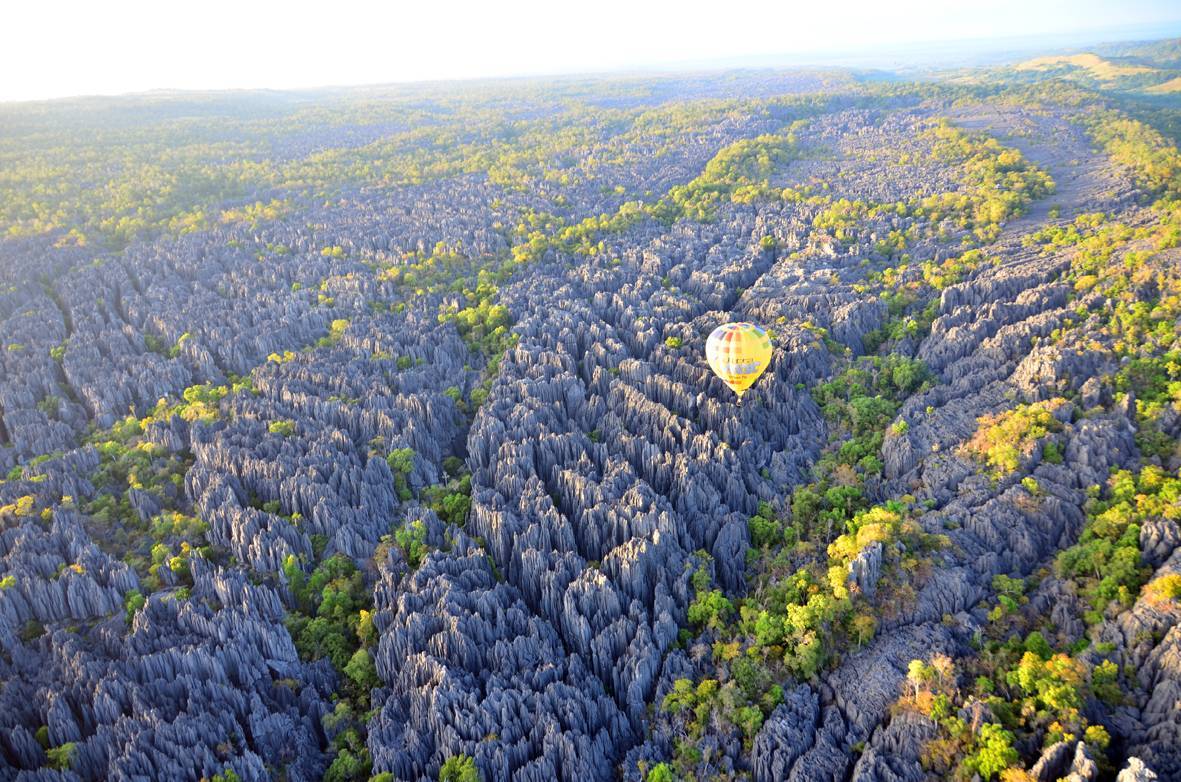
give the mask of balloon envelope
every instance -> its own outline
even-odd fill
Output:
[[[761,375],[770,363],[772,352],[770,338],[764,329],[752,323],[743,322],[723,324],[713,331],[706,342],[706,356],[711,369],[740,397]]]

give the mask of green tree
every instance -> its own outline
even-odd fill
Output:
[[[450,756],[444,763],[440,769],[438,778],[440,782],[479,782],[480,777],[474,759],[465,755]]]
[[[662,762],[650,768],[646,775],[645,782],[675,782],[676,779],[671,768],[668,763]]]
[[[782,543],[784,538],[782,528],[775,516],[773,511],[767,503],[761,503],[759,513],[748,520],[748,531],[752,546],[756,548],[762,548]]]
[[[984,723],[981,727],[977,738],[975,751],[964,759],[963,766],[967,771],[977,773],[985,780],[989,780],[1017,762],[1019,755],[1012,745],[1014,740],[1013,734],[994,723]]]
[[[1117,706],[1124,702],[1124,694],[1119,685],[1119,668],[1112,660],[1103,660],[1091,670],[1090,685],[1092,693],[1103,702],[1111,706]]]
[[[416,569],[420,564],[423,558],[430,550],[425,541],[427,532],[425,523],[421,520],[416,520],[407,523],[395,530],[394,539],[398,547],[402,552],[411,568]]]
[[[870,614],[861,613],[855,616],[852,621],[852,627],[854,635],[857,639],[858,646],[863,645],[868,641],[872,639],[877,629],[877,620]]]
[[[698,594],[688,609],[688,618],[691,623],[700,627],[705,627],[717,631],[723,628],[727,620],[734,610],[733,603],[719,590],[715,589]]]
[[[135,614],[146,604],[146,600],[138,589],[133,589],[125,594],[125,617],[128,625],[132,624]]]
[[[367,750],[357,752],[347,749],[340,749],[324,775],[324,782],[361,782],[368,779],[371,768],[371,761]]]
[[[413,464],[415,453],[412,448],[402,448],[391,451],[387,457],[387,463],[394,477],[395,489],[400,498],[405,501],[411,499],[412,495],[407,479],[413,470]]]
[[[48,763],[51,768],[62,771],[70,769],[76,754],[76,745],[72,741],[59,746],[48,749],[46,753],[48,758]]]
[[[364,648],[359,648],[352,656],[344,668],[344,672],[352,681],[363,695],[367,698],[369,691],[381,685],[371,654]]]
[[[299,609],[289,614],[287,624],[297,648],[305,659],[329,658],[337,670],[343,671],[360,644],[360,610],[368,607],[370,596],[362,575],[351,559],[337,553],[320,563],[305,582],[299,572],[297,563],[291,558],[285,563],[284,573],[290,572],[289,581]]]

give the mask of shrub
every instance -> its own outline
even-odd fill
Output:
[[[1158,577],[1147,584],[1143,590],[1144,599],[1153,604],[1162,605],[1170,601],[1175,601],[1181,598],[1181,575],[1173,573]],[[4,582],[0,582],[1,588]]]
[[[1024,645],[1025,650],[1034,654],[1044,660],[1050,659],[1052,651],[1050,646],[1040,631],[1033,631],[1025,638]]]
[[[1124,605],[1132,603],[1152,569],[1140,563],[1139,533],[1141,523],[1153,516],[1180,517],[1181,513],[1175,500],[1181,491],[1181,479],[1165,474],[1162,469],[1149,465],[1138,474],[1119,470],[1108,479],[1108,499],[1089,503],[1088,520],[1077,544],[1059,553],[1054,566],[1060,576],[1073,578],[1079,582],[1082,596],[1099,612],[1113,599]]]
[[[1052,432],[1061,429],[1061,425],[1052,414],[1066,401],[1060,398],[1047,401],[1020,405],[1016,408],[996,415],[986,415],[979,418],[977,431],[971,439],[961,447],[961,452],[976,459],[992,468],[995,477],[1001,477],[1016,470],[1023,459],[1031,454],[1038,441]]]
[[[675,782],[676,778],[673,773],[672,769],[668,763],[662,762],[652,767],[648,772],[645,778],[645,782]]]
[[[68,742],[57,747],[51,748],[46,751],[48,759],[48,765],[52,768],[61,771],[67,771],[71,766],[76,753],[76,745],[72,742]]]
[[[733,605],[720,590],[715,589],[703,592],[699,592],[688,608],[688,618],[691,623],[697,626],[718,630],[722,629],[730,615],[735,611]]]
[[[128,625],[132,624],[135,614],[147,603],[145,598],[138,589],[131,589],[125,596],[125,617]]]
[[[360,648],[352,656],[344,668],[344,672],[367,700],[369,691],[379,686],[381,682],[376,671],[375,665],[368,651],[364,648]]]
[[[1084,741],[1089,745],[1093,746],[1101,752],[1106,750],[1110,742],[1110,735],[1102,725],[1088,725],[1084,732]]]
[[[783,530],[772,509],[767,503],[761,503],[758,514],[748,519],[748,531],[752,546],[756,548],[762,548],[784,542]]]
[[[1103,702],[1111,706],[1117,706],[1123,702],[1124,696],[1118,682],[1119,676],[1119,668],[1112,660],[1103,660],[1092,669],[1090,677],[1090,685],[1092,693]]]
[[[986,723],[981,726],[976,742],[976,750],[965,758],[962,765],[970,773],[977,773],[985,780],[989,780],[1017,762],[1018,754],[1012,745],[1014,738],[1013,734],[994,723]]]
[[[479,775],[473,758],[465,755],[450,756],[443,764],[440,769],[438,778],[440,782],[479,782]]]
[[[392,451],[387,457],[387,463],[394,475],[395,489],[400,499],[405,500],[412,499],[412,494],[408,484],[408,477],[413,470],[413,462],[415,455],[413,448],[402,448]]]
[[[1064,711],[1080,708],[1083,699],[1081,690],[1084,679],[1084,670],[1082,664],[1068,655],[1060,653],[1051,655],[1046,660],[1031,651],[1025,651],[1017,667],[1006,675],[1006,682],[1037,703],[1043,708]]]
[[[461,478],[450,480],[446,486],[431,486],[424,493],[425,502],[444,522],[458,526],[464,526],[470,508],[471,480],[470,475],[463,475]]]
[[[416,520],[407,523],[397,529],[394,534],[394,540],[405,557],[407,562],[412,569],[416,569],[420,565],[423,558],[430,550],[426,543],[426,527],[424,521]]]
[[[350,661],[359,645],[360,610],[369,606],[370,595],[361,573],[350,559],[341,554],[336,554],[320,563],[310,576],[304,577],[293,557],[289,557],[283,569],[299,608],[289,614],[287,624],[297,649],[304,659],[328,658],[339,671],[343,671]]]
[[[324,782],[357,782],[368,778],[371,767],[371,762],[367,751],[355,752],[346,748],[339,750],[323,777]]]
[[[870,614],[863,613],[855,616],[852,621],[852,629],[858,645],[863,645],[869,640],[871,640],[876,632],[878,624],[876,618]]]

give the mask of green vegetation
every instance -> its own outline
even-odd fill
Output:
[[[1067,401],[1060,397],[1046,401],[1020,405],[1015,408],[995,415],[986,415],[979,418],[977,432],[961,448],[962,453],[976,459],[991,468],[993,476],[999,478],[1016,471],[1023,461],[1029,458],[1041,440],[1063,427],[1053,414]]]
[[[784,679],[808,680],[839,661],[839,651],[868,643],[880,625],[879,617],[890,616],[912,601],[916,590],[931,569],[930,553],[947,544],[946,537],[928,534],[915,521],[921,510],[910,496],[873,505],[866,483],[882,474],[881,448],[887,436],[904,436],[905,423],[894,419],[903,400],[932,382],[923,363],[890,350],[897,341],[924,334],[934,316],[931,302],[917,295],[918,288],[897,284],[895,272],[873,274],[866,285],[877,286],[888,303],[889,319],[869,345],[876,354],[852,359],[842,347],[829,346],[838,359],[835,377],[811,389],[828,422],[829,443],[814,467],[814,482],[798,487],[781,510],[764,501],[747,523],[752,547],[747,556],[747,594],[735,600],[711,584],[708,554],[697,552],[701,565],[691,578],[695,596],[687,614],[693,629],[712,633],[714,658],[719,664],[718,678],[679,682],[661,708],[680,722],[686,733],[665,765],[674,778],[693,778],[703,757],[697,744],[705,725],[729,726],[748,742],[779,699]],[[882,543],[882,572],[872,599],[850,581],[850,564],[874,543]],[[824,340],[824,330],[803,325]]]
[[[346,319],[334,319],[330,325],[329,333],[324,337],[318,340],[316,344],[320,348],[330,347],[340,342],[345,332],[350,325],[350,321]]]
[[[394,540],[406,559],[411,569],[417,569],[423,558],[431,550],[425,542],[426,534],[425,524],[420,520],[415,520],[407,523],[395,530],[394,535]]]
[[[1044,747],[1058,741],[1085,740],[1102,767],[1111,738],[1102,726],[1088,722],[1083,708],[1091,696],[1113,708],[1125,703],[1125,690],[1136,682],[1126,682],[1117,663],[1105,658],[1091,665],[1078,655],[1091,644],[1086,637],[1066,649],[1056,647],[1056,632],[1044,617],[1030,617],[1020,610],[1029,581],[998,574],[992,581],[998,599],[980,643],[980,655],[963,660],[965,671],[958,675],[948,659],[936,654],[929,663],[912,661],[909,678],[912,688],[894,708],[917,710],[938,723],[940,734],[925,746],[922,760],[929,771],[940,776],[965,780],[978,773],[984,779],[1022,780],[1020,769],[1035,758],[1018,756],[1019,747]],[[1103,621],[1108,606],[1127,606],[1139,595],[1149,602],[1174,600],[1181,596],[1181,577],[1167,576],[1144,585],[1151,569],[1139,565],[1139,523],[1150,517],[1177,518],[1177,497],[1181,495],[1181,477],[1170,475],[1155,465],[1146,465],[1137,473],[1124,470],[1113,472],[1105,499],[1092,498],[1087,507],[1088,520],[1078,543],[1058,554],[1056,574],[1093,606],[1084,618],[1092,628]],[[979,708],[984,722],[975,732],[957,714]],[[962,680],[975,682],[971,690],[959,687]]]
[[[1140,185],[1147,189],[1149,193],[1173,198],[1181,196],[1181,157],[1175,147],[1149,126],[1114,111],[1099,111],[1091,115],[1086,124],[1092,137],[1114,161],[1131,169],[1136,173]]]
[[[157,498],[173,497],[183,486],[183,477],[192,462],[188,453],[176,454],[145,439],[144,433],[153,422],[177,415],[190,421],[210,421],[218,414],[216,405],[228,393],[224,387],[195,386],[185,391],[180,402],[160,401],[154,410],[141,420],[131,415],[107,430],[93,433],[89,439],[99,453],[101,466],[90,478],[100,493],[82,507],[95,531],[94,539],[110,554],[127,562],[139,573],[141,584],[151,592],[159,588],[158,569],[166,564],[183,583],[188,580],[188,559],[196,555],[215,560],[220,554],[207,542],[208,527],[203,521],[169,506],[147,521],[143,521],[131,505],[128,494],[131,489],[149,492]]]
[[[131,589],[125,596],[124,600],[126,620],[129,626],[132,622],[136,613],[146,604],[146,599],[138,589]]]
[[[863,486],[865,480],[880,475],[883,468],[880,451],[888,429],[899,435],[903,427],[892,422],[901,400],[924,387],[928,381],[926,368],[919,361],[896,355],[861,357],[831,380],[817,386],[812,393],[829,423],[831,444],[814,466],[815,481],[797,488],[791,498],[792,529],[784,531],[790,540],[802,540],[823,531],[823,540],[831,540],[833,532],[869,506]]]
[[[1175,574],[1167,574],[1154,579],[1144,586],[1141,596],[1150,603],[1162,607],[1181,599],[1181,575]]]
[[[1015,763],[1019,757],[1012,745],[1014,738],[1013,734],[994,723],[985,723],[980,728],[974,751],[965,758],[961,766],[965,773],[979,774],[982,779],[989,780]]]
[[[956,189],[938,194],[891,203],[872,204],[862,201],[814,196],[788,189],[780,195],[787,200],[807,200],[825,207],[813,221],[814,227],[830,234],[838,243],[849,244],[858,238],[859,226],[869,219],[894,215],[915,217],[925,222],[925,229],[915,225],[905,233],[895,230],[877,241],[874,250],[883,256],[907,258],[904,251],[908,243],[919,237],[922,231],[942,241],[950,240],[959,231],[964,248],[991,241],[999,235],[1001,223],[1022,214],[1032,202],[1053,192],[1055,185],[1047,173],[1024,158],[1018,150],[1004,146],[988,135],[969,133],[954,127],[946,120],[942,120],[924,135],[932,145],[931,155],[955,169],[959,185]],[[937,266],[928,261],[922,265],[926,282],[937,290],[952,284],[982,261],[983,256],[967,254]]]
[[[1131,606],[1152,570],[1141,564],[1139,537],[1142,522],[1152,518],[1181,519],[1181,508],[1177,501],[1181,494],[1181,476],[1168,475],[1159,467],[1147,465],[1137,474],[1124,470],[1115,472],[1108,481],[1108,499],[1089,501],[1087,509],[1087,522],[1077,544],[1059,553],[1055,565],[1060,576],[1074,579],[1080,588],[1080,594],[1091,606],[1093,612],[1088,621],[1093,624],[1101,620],[1104,609],[1113,601],[1119,606]]]
[[[1054,182],[1045,171],[1028,163],[1017,149],[1007,148],[991,137],[969,134],[942,120],[930,133],[934,144],[933,154],[937,159],[960,165],[965,186],[960,192],[942,194],[921,199],[913,206],[914,212],[936,222],[951,218],[958,227],[970,230],[978,241],[991,241],[999,235],[999,224],[1023,212],[1032,201],[1054,192]]]
[[[32,495],[26,495],[19,498],[14,502],[4,506],[0,506],[0,516],[11,515],[17,517],[26,517],[32,515],[33,507],[35,499]]]
[[[1056,341],[1068,340],[1082,322],[1086,322],[1092,350],[1101,346],[1097,339],[1105,337],[1121,367],[1112,382],[1117,392],[1133,391],[1136,398],[1137,426],[1136,441],[1143,455],[1167,459],[1177,452],[1178,443],[1162,431],[1160,421],[1168,409],[1181,410],[1181,334],[1175,325],[1181,314],[1181,270],[1171,252],[1181,245],[1181,209],[1177,187],[1181,154],[1153,129],[1116,112],[1094,112],[1087,126],[1092,136],[1116,162],[1126,165],[1157,200],[1151,205],[1156,219],[1136,228],[1110,220],[1103,214],[1080,215],[1071,225],[1047,227],[1032,238],[1032,243],[1053,250],[1071,249],[1071,267],[1066,276],[1079,294],[1096,293],[1105,305],[1082,313],[1079,321],[1071,322],[1051,336]]]
[[[268,432],[272,434],[276,434],[283,437],[290,437],[294,435],[296,430],[295,422],[290,420],[275,420],[268,423]]]
[[[1072,339],[1082,321],[1087,323],[1089,349],[1102,349],[1099,339],[1104,338],[1121,367],[1111,380],[1114,392],[1133,392],[1136,399],[1137,426],[1136,441],[1143,455],[1168,459],[1177,451],[1178,443],[1162,431],[1161,421],[1169,409],[1181,411],[1181,335],[1174,326],[1181,313],[1181,270],[1168,252],[1181,245],[1181,209],[1173,202],[1159,202],[1153,207],[1160,220],[1135,229],[1119,223],[1107,222],[1104,214],[1084,215],[1067,225],[1041,231],[1032,240],[1048,250],[1071,248],[1071,267],[1066,277],[1080,294],[1097,293],[1105,304],[1050,336],[1057,341]]]
[[[960,672],[946,655],[934,654],[928,662],[913,659],[908,670],[909,691],[895,704],[895,710],[915,710],[936,722],[940,734],[925,745],[922,757],[924,768],[942,778],[967,780],[977,773],[983,779],[1021,779],[1021,758],[1017,750],[1020,737],[1031,736],[1042,746],[1085,737],[1093,751],[1103,752],[1109,739],[1101,726],[1089,724],[1080,711],[1090,693],[1102,698],[1110,694],[1114,666],[1105,660],[1088,675],[1087,666],[1067,653],[1053,651],[1041,633],[1033,631],[1024,640],[1017,634],[1004,641],[989,641],[981,657],[967,660],[968,669]],[[982,722],[976,729],[959,716],[966,709]],[[975,682],[970,690],[959,686],[965,680]]]
[[[779,195],[768,182],[774,172],[797,155],[795,132],[802,123],[797,121],[778,134],[766,134],[736,142],[722,149],[709,161],[700,175],[685,185],[673,187],[665,198],[653,208],[653,215],[668,222],[681,217],[705,222],[711,219],[718,203],[725,199],[740,204]]]
[[[443,522],[461,527],[465,525],[471,502],[471,479],[470,474],[465,474],[459,477],[451,479],[446,485],[428,487],[423,493],[425,504],[433,510]]]
[[[324,778],[340,782],[369,779],[371,761],[365,739],[366,711],[369,707],[370,690],[380,684],[369,648],[376,640],[371,611],[371,591],[353,561],[341,554],[336,554],[321,561],[308,575],[293,555],[284,563],[283,573],[295,603],[287,618],[287,627],[301,656],[308,660],[328,658],[340,674],[344,687],[333,713],[325,716],[322,724],[332,739],[335,756]]]
[[[450,756],[441,767],[438,778],[440,782],[479,782],[480,778],[473,758],[465,755]]]
[[[458,310],[453,318],[460,333],[473,347],[488,355],[498,352],[497,347],[503,344],[508,337],[508,327],[511,322],[509,311],[499,304],[492,304],[490,299],[481,299],[473,306]]]
[[[415,454],[414,450],[410,448],[402,448],[391,451],[386,458],[391,471],[393,473],[396,493],[403,501],[411,499],[412,495],[408,482],[408,477],[412,473]]]
[[[369,751],[364,741],[365,731],[364,715],[357,713],[351,701],[342,699],[338,701],[333,712],[325,716],[321,722],[332,737],[332,746],[335,751],[335,755],[323,778],[325,782],[363,782],[369,778],[372,765]]]
[[[723,630],[734,609],[733,605],[720,590],[714,590],[699,591],[688,609],[688,620],[693,625],[718,631]]]
[[[868,642],[879,625],[873,613],[904,602],[913,594],[912,579],[921,578],[929,567],[925,556],[946,541],[923,531],[913,520],[911,506],[897,501],[859,511],[865,505],[860,492],[851,493],[848,486],[836,486],[827,501],[813,489],[797,495],[790,523],[780,518],[772,506],[764,502],[748,523],[754,548],[748,556],[750,587],[748,596],[734,602],[710,584],[709,567],[700,567],[692,577],[695,597],[689,608],[689,621],[696,627],[714,632],[714,657],[721,665],[722,679],[679,680],[661,708],[684,722],[687,737],[679,743],[667,767],[682,777],[691,777],[701,756],[696,743],[710,719],[734,727],[748,743],[782,696],[780,681],[787,676],[808,680],[837,659],[835,650]],[[874,602],[869,601],[849,584],[849,564],[871,543],[883,542],[883,576]],[[825,528],[803,521],[805,508],[816,517],[828,513]],[[831,539],[831,527],[841,520],[844,533]],[[918,382],[904,370],[902,385]],[[698,559],[708,565],[709,555],[698,551]],[[825,549],[812,541],[832,540]]]
[[[381,684],[380,680],[377,674],[375,665],[369,652],[366,648],[359,648],[350,658],[344,667],[343,671],[359,692],[367,693]]]
[[[655,765],[648,769],[644,778],[646,782],[673,782],[677,779],[670,765],[662,762]]]
[[[72,741],[58,746],[47,749],[46,752],[49,767],[60,771],[66,771],[70,769],[76,754],[76,745]]]
[[[366,146],[332,148],[289,160],[273,157],[275,140],[298,135],[323,122],[322,108],[227,100],[215,124],[202,115],[178,117],[149,97],[140,100],[152,121],[130,125],[101,121],[81,127],[65,122],[39,124],[17,113],[0,152],[0,164],[9,174],[0,187],[0,230],[15,237],[55,230],[63,232],[62,244],[96,244],[120,249],[137,236],[186,233],[219,223],[252,227],[290,212],[308,198],[324,198],[345,185],[386,185],[407,184],[484,171],[494,183],[516,190],[551,178],[572,185],[571,173],[547,169],[544,161],[598,154],[604,165],[612,161],[598,138],[614,136],[643,115],[642,108],[626,114],[572,101],[564,111],[533,120],[514,119],[494,103],[475,101],[461,108],[449,102],[428,109],[410,92],[393,92],[376,101],[369,97],[344,101],[335,107],[332,120],[363,125],[383,124],[394,129]],[[278,187],[285,191],[284,197],[225,210],[219,204]],[[521,94],[523,103],[540,105],[546,98]],[[661,123],[656,114],[645,123]]]
[[[297,648],[305,659],[327,658],[342,672],[362,642],[358,634],[361,610],[369,607],[370,596],[362,575],[350,559],[337,553],[323,561],[306,577],[294,556],[289,556],[283,570],[297,607],[289,616],[287,624]]]
[[[506,191],[529,192],[533,207],[492,205],[505,250],[480,256],[457,243],[395,257],[319,242],[319,255],[343,276],[360,264],[376,271],[383,298],[369,303],[375,313],[397,313],[412,296],[446,300],[436,314],[467,342],[473,367],[444,392],[461,414],[472,415],[487,400],[500,357],[516,344],[512,313],[499,290],[522,265],[594,257],[613,263],[612,236],[655,221],[712,220],[724,205],[775,199],[815,208],[813,227],[837,244],[861,240],[866,220],[917,217],[917,224],[876,237],[854,291],[878,295],[889,317],[862,342],[868,355],[857,357],[819,328],[805,326],[832,355],[834,374],[809,390],[825,416],[830,438],[808,482],[749,517],[748,590],[731,597],[713,582],[708,557],[700,554],[687,621],[712,642],[718,674],[700,681],[679,680],[659,707],[685,729],[674,758],[642,771],[650,782],[694,777],[703,758],[696,742],[717,725],[749,743],[781,698],[784,681],[814,679],[847,648],[870,642],[882,621],[911,602],[943,540],[922,530],[914,497],[882,497],[883,444],[908,435],[911,424],[897,416],[907,398],[934,381],[912,354],[934,319],[939,292],[997,261],[979,246],[1055,187],[1048,174],[996,139],[940,122],[922,137],[955,180],[947,192],[887,204],[830,197],[825,182],[784,189],[776,180],[801,156],[830,154],[801,147],[802,118],[829,106],[879,105],[880,99],[978,97],[977,89],[883,86],[834,97],[728,100],[611,109],[572,90],[555,112],[550,97],[507,112],[501,102],[431,106],[415,97],[341,102],[333,119],[381,129],[379,140],[355,149],[330,149],[292,160],[273,160],[273,143],[323,120],[304,108],[276,109],[273,116],[228,116],[225,133],[212,133],[195,118],[176,118],[148,127],[100,127],[92,144],[80,141],[92,129],[61,128],[34,139],[0,140],[0,230],[14,237],[55,230],[60,244],[117,248],[143,235],[186,233],[219,223],[239,236],[303,207],[339,197],[338,188],[413,184],[462,175],[483,175]],[[1027,740],[1081,735],[1102,747],[1105,733],[1078,715],[1088,693],[1110,704],[1120,698],[1120,669],[1104,660],[1090,671],[1042,629],[1023,628],[1026,579],[996,576],[996,597],[971,693],[939,658],[912,667],[913,703],[941,725],[928,765],[938,775],[995,777],[1013,768]],[[1093,316],[1115,346],[1110,390],[1135,392],[1140,451],[1165,463],[1177,450],[1161,424],[1181,402],[1181,347],[1176,343],[1181,288],[1172,251],[1181,243],[1181,213],[1162,200],[1148,226],[1131,228],[1091,214],[1035,234],[1033,245],[1074,254],[1068,274],[1078,315],[1048,338],[1063,341]],[[172,416],[207,425],[231,414],[230,395],[253,391],[248,380],[192,388],[89,438],[100,454],[99,497],[82,508],[102,531],[93,537],[132,562],[148,595],[168,568],[186,585],[192,558],[221,556],[208,545],[206,524],[179,502],[144,522],[127,499],[132,488],[175,498],[192,460],[153,445],[145,432]],[[341,675],[341,694],[324,727],[335,752],[326,780],[365,779],[371,769],[364,738],[369,691],[379,683],[371,649],[376,639],[368,587],[355,564],[340,554],[321,560],[322,539],[310,561],[288,560],[282,570],[294,603],[288,626],[304,659],[329,659]],[[1179,598],[1181,579],[1171,575],[1151,581],[1139,562],[1138,525],[1176,506],[1177,479],[1148,467],[1113,477],[1108,498],[1092,502],[1080,542],[1060,555],[1055,567],[1094,608],[1089,621],[1137,596],[1162,604]],[[1017,471],[1040,449],[1044,462],[1063,462],[1055,413],[1066,400],[1054,399],[984,417],[964,450],[998,477]],[[1175,151],[1152,128],[1115,113],[1091,111],[1093,139],[1157,194],[1174,198],[1180,169]],[[448,524],[464,526],[471,506],[471,477],[456,458],[441,485],[411,488],[416,453],[380,444],[370,454],[387,460],[398,497],[419,500]],[[614,178],[642,157],[674,154],[688,143],[716,151],[695,178],[664,193],[629,193]],[[383,537],[416,569],[428,553],[425,522],[414,518]],[[877,543],[882,545],[882,576],[872,597],[850,582],[850,565]],[[590,186],[617,197],[602,214],[583,214],[551,186]],[[300,300],[331,306],[345,294],[329,280],[291,283]],[[148,348],[173,359],[193,349],[190,334],[145,333]],[[906,249],[929,237],[952,247],[955,255],[941,262],[911,261]],[[448,758],[439,779],[471,781],[479,777],[472,757]],[[752,118],[772,132],[719,145],[734,122]],[[425,358],[374,352],[384,371],[414,372]],[[36,498],[26,495],[0,511],[36,524]],[[338,317],[315,346],[328,349],[344,340],[351,321]],[[973,698],[987,708],[982,725],[964,725],[957,712]],[[129,623],[149,598],[133,589],[123,601]],[[63,414],[62,400],[47,396],[38,406],[49,417]],[[292,438],[296,422],[276,419],[267,431]],[[36,460],[10,473],[10,479],[37,480]],[[1035,500],[1047,492],[1027,475],[1020,483]],[[278,516],[280,501],[252,498],[251,504]],[[297,360],[298,348],[270,354],[275,365]],[[292,251],[269,244],[260,262]],[[778,243],[768,234],[757,245],[772,254]],[[684,348],[682,337],[668,336],[668,350]],[[264,192],[269,199],[225,209]],[[1087,305],[1091,292],[1111,308]],[[48,352],[63,362],[65,344]]]
[[[949,258],[938,264],[928,260],[922,264],[922,272],[924,281],[934,289],[941,290],[961,281],[978,268],[986,264],[997,264],[999,259],[987,257],[981,249],[972,249],[957,257]]]

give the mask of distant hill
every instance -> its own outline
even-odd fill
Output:
[[[1154,94],[1164,94],[1181,92],[1181,77],[1175,77],[1169,80],[1145,89],[1144,92]]]
[[[1083,53],[1072,55],[1048,56],[1030,59],[1015,66],[1017,70],[1025,71],[1032,70],[1043,71],[1062,68],[1083,69],[1099,80],[1110,81],[1123,77],[1156,72],[1154,68],[1138,65],[1126,65],[1110,61],[1091,53]]]
[[[1127,42],[1108,44],[1094,47],[1095,52],[1102,56],[1140,60],[1160,68],[1181,68],[1181,39],[1174,38],[1164,40],[1144,42]]]
[[[1178,89],[1181,70],[1168,67],[1169,62],[1157,65],[1151,57],[1104,57],[1092,52],[1049,55],[1026,60],[1015,65],[1011,69],[1022,80],[1030,78],[1062,78],[1080,83],[1094,89],[1153,93],[1170,92]]]

